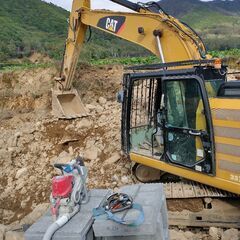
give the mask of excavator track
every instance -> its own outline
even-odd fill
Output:
[[[165,183],[164,187],[167,200],[168,209],[169,223],[171,226],[190,227],[200,227],[204,228],[214,226],[212,227],[231,228],[240,228],[240,207],[239,203],[240,199],[238,195],[224,191],[211,187],[201,184],[189,181],[190,182],[169,183]]]
[[[166,182],[166,178],[164,178],[164,188],[167,201],[169,225],[172,226],[177,226],[182,228],[189,227],[195,227],[206,228],[211,226],[225,228],[240,228],[240,204],[239,206],[240,196],[235,194],[212,187],[199,183],[183,179],[178,182],[171,182],[171,180]],[[148,176],[152,176],[151,169],[147,167],[145,173],[142,167],[138,169],[136,165],[132,168],[132,172],[136,179],[146,180]],[[154,170],[154,182],[161,182],[161,176],[164,176],[164,173],[158,175],[155,169]],[[144,183],[148,183],[152,181],[153,179],[151,178]],[[144,174],[141,176],[136,176],[136,173]],[[174,179],[174,174],[169,179]],[[160,179],[156,180],[160,175]]]
[[[239,198],[196,198],[192,199],[167,199],[168,212],[169,226],[188,227],[198,227],[203,228],[210,227],[231,228],[235,228],[240,229],[240,213]]]
[[[167,199],[177,199],[196,198],[238,198],[239,196],[235,194],[221,190],[198,183],[190,181],[175,183],[166,183],[164,184],[165,194]]]
[[[198,198],[239,198],[240,196],[236,194],[222,190],[196,182],[185,179],[182,179],[177,176],[148,167],[141,164],[134,163],[132,167],[132,175],[140,182],[145,183],[162,182],[164,185],[165,194],[167,199],[184,199],[191,198],[189,199]]]

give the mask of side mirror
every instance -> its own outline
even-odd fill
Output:
[[[124,93],[122,89],[121,91],[120,91],[116,94],[116,98],[118,103],[123,103],[124,95]]]

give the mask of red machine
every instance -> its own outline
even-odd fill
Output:
[[[69,197],[72,192],[73,182],[73,176],[57,176],[52,179],[52,196],[55,198],[64,198]]]
[[[51,211],[53,216],[55,220],[62,216],[66,214],[70,214],[75,211],[74,209],[78,208],[80,204],[86,202],[88,198],[87,195],[87,189],[85,184],[87,176],[87,170],[84,165],[83,161],[80,157],[74,160],[67,164],[55,164],[54,167],[62,171],[62,176],[57,176],[52,179],[52,191],[50,199],[51,203]]]

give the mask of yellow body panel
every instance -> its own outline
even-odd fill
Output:
[[[239,163],[239,157],[234,156],[230,155],[223,154],[219,153],[217,153],[216,156],[218,159],[228,159],[230,162]]]
[[[131,160],[138,163],[170,173],[185,178],[208,185],[210,185],[220,189],[232,192],[238,194],[240,194],[240,183],[234,182],[220,177],[214,177],[210,176],[197,172],[192,171],[175,165],[173,165],[157,160],[144,156],[132,153],[130,155]]]
[[[235,110],[240,110],[240,101],[239,99],[235,99],[219,98],[211,98],[210,101],[211,109],[218,109]]]
[[[92,10],[83,7],[81,14],[81,21],[85,24],[94,27],[141,46],[147,49],[157,56],[160,56],[158,47],[156,42],[156,38],[153,34],[153,30],[160,29],[162,32],[161,43],[162,45],[164,56],[166,62],[182,61],[192,59],[202,59],[198,51],[197,46],[193,44],[191,39],[181,36],[178,31],[173,31],[173,27],[165,22],[161,14],[145,13],[127,13]],[[111,19],[115,16],[121,16],[126,18],[124,25],[121,31],[117,33],[100,28],[98,25],[99,20],[107,16]],[[143,34],[138,34],[138,30],[139,26],[143,28],[145,33]],[[175,53],[173,55],[173,47]]]
[[[230,137],[228,131],[232,130],[231,131],[240,135],[240,121],[233,120],[233,117],[240,113],[240,99],[212,98],[214,99],[210,99],[210,104],[213,114],[213,124],[215,129],[217,128],[220,129],[220,133],[215,130],[216,160],[216,179],[220,179],[230,181],[229,185],[233,182],[237,184],[237,188],[235,192],[239,194],[240,188],[240,155],[238,152],[233,150],[240,148],[240,138],[234,136]],[[217,111],[222,111],[222,116],[218,117],[215,113]],[[229,149],[229,153],[221,153],[224,151],[223,146]],[[228,114],[229,110],[233,112],[232,116]],[[224,128],[226,132],[224,134]]]
[[[220,143],[229,145],[240,146],[240,139],[228,138],[215,136],[215,141],[216,143]]]
[[[240,129],[240,123],[237,121],[233,121],[219,120],[213,119],[213,124],[214,126],[225,127],[235,128],[239,129],[238,128]]]

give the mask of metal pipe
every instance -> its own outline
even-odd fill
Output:
[[[160,55],[162,62],[163,63],[165,63],[165,60],[162,47],[160,37],[158,36],[156,36],[157,42],[158,47]]]
[[[51,240],[53,235],[54,235],[55,232],[62,227],[74,216],[78,213],[80,209],[80,205],[77,205],[72,213],[68,214],[66,214],[60,217],[58,220],[51,224],[44,235],[43,239],[41,240]]]
[[[110,1],[125,7],[130,9],[136,12],[139,12],[141,8],[142,7],[138,4],[131,2],[127,0],[110,0]]]

